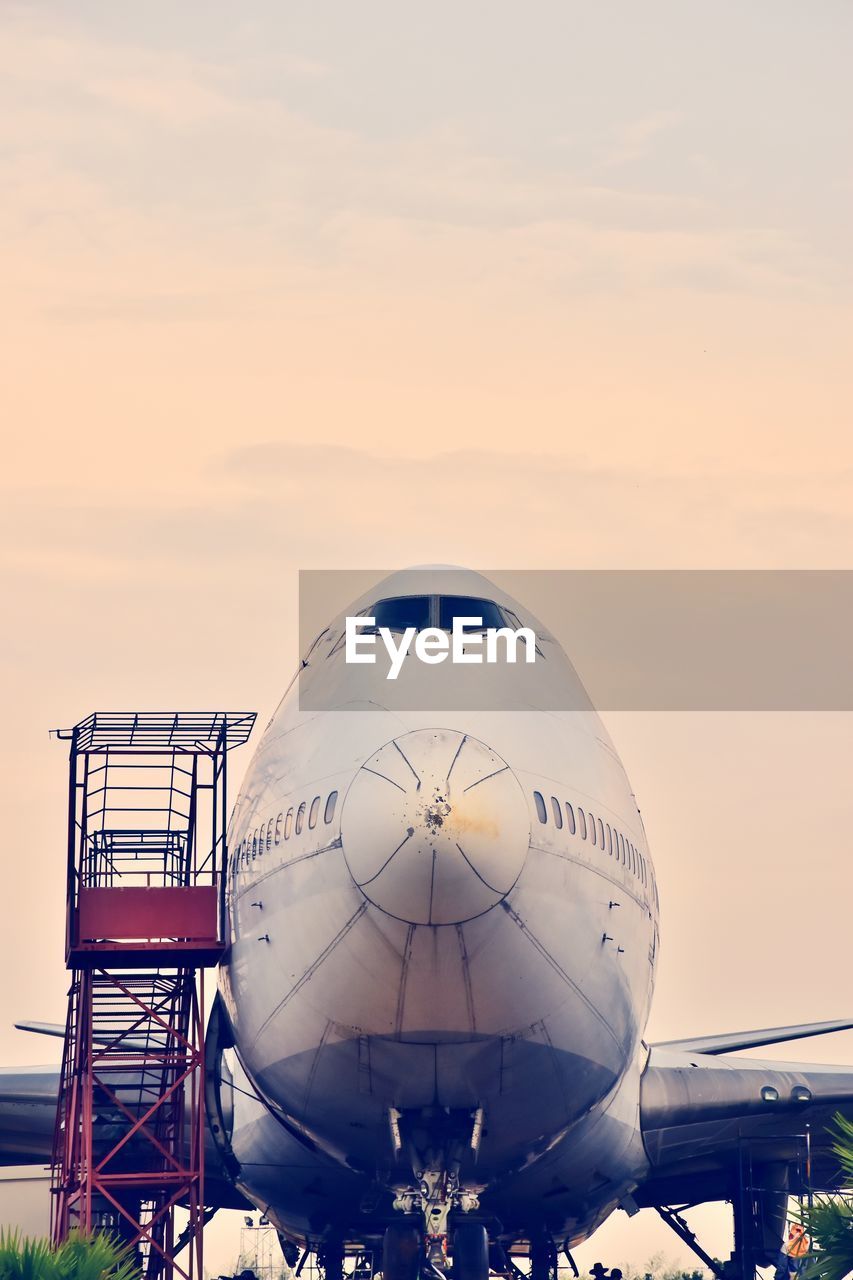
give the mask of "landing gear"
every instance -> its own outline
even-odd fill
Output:
[[[342,1280],[343,1276],[344,1252],[343,1238],[336,1236],[330,1238],[325,1241],[318,1252],[318,1263],[323,1275],[323,1280]]]
[[[556,1246],[550,1235],[543,1231],[532,1235],[530,1243],[530,1280],[556,1280],[558,1259]]]
[[[494,1240],[489,1242],[489,1271],[502,1276],[511,1276],[511,1264],[503,1245],[498,1241]]]
[[[382,1263],[383,1280],[418,1280],[424,1253],[423,1231],[420,1219],[414,1217],[394,1221],[386,1229],[383,1242]]]
[[[489,1273],[489,1247],[486,1229],[483,1224],[475,1222],[461,1222],[454,1229],[452,1241],[452,1268],[453,1280],[487,1280]]]
[[[293,1269],[297,1266],[300,1256],[300,1250],[298,1245],[279,1231],[277,1234],[283,1257],[288,1268]]]

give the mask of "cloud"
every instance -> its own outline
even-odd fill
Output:
[[[619,128],[617,137],[612,146],[607,149],[600,161],[602,169],[618,167],[628,162],[632,162],[647,156],[651,146],[660,135],[672,130],[682,119],[681,113],[673,110],[656,110],[642,115],[625,123]]]
[[[617,168],[681,126],[675,110],[655,109],[616,125],[617,142],[600,164],[591,157],[562,164],[535,163],[514,144],[479,135],[473,118],[429,119],[399,136],[381,137],[359,124],[332,124],[303,102],[292,103],[269,67],[262,88],[252,84],[242,63],[180,49],[152,48],[99,34],[85,24],[18,9],[7,28],[0,64],[6,88],[0,100],[0,137],[7,146],[4,227],[32,254],[62,260],[70,298],[63,318],[114,307],[98,277],[106,266],[110,291],[137,297],[127,310],[143,316],[147,305],[132,260],[158,258],[149,305],[154,313],[165,314],[163,277],[169,255],[231,263],[231,282],[250,265],[293,263],[322,277],[388,284],[408,278],[412,286],[488,290],[490,281],[512,282],[519,291],[551,289],[558,295],[618,295],[637,287],[793,296],[831,290],[837,282],[830,257],[801,232],[749,212],[735,218],[707,193],[682,185],[615,178]],[[298,52],[282,53],[274,65],[280,76],[326,74],[327,66]],[[88,297],[66,258],[72,250],[92,259],[96,275]],[[121,273],[108,268],[118,257],[127,264]]]
[[[228,451],[185,482],[187,491],[149,488],[118,493],[6,490],[0,516],[5,569],[18,592],[31,601],[35,584],[55,583],[64,593],[78,584],[83,594],[121,601],[130,591],[145,599],[207,599],[211,591],[261,593],[270,582],[294,581],[298,567],[397,567],[406,563],[452,562],[484,567],[782,567],[847,566],[853,555],[853,480],[848,471],[829,486],[819,472],[775,479],[752,472],[700,476],[594,464],[579,458],[470,449],[410,457],[331,445],[297,445],[270,440]]]

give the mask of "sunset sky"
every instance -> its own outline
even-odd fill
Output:
[[[435,561],[513,568],[853,568],[853,186],[850,72],[853,8],[842,2],[579,4],[575,0],[316,3],[12,3],[0,1],[0,344],[5,698],[1,749],[6,879],[1,909],[0,1059],[10,1064],[49,1058],[54,1046],[10,1030],[15,1017],[62,1020],[66,977],[61,964],[65,756],[47,734],[97,708],[250,707],[266,721],[295,667],[297,570],[301,567],[386,567]],[[848,964],[853,716],[612,714],[606,718],[642,805],[661,887],[663,951],[651,1038],[843,1016],[853,1011]],[[618,1228],[623,1257],[640,1263],[655,1247],[680,1256],[675,1240],[646,1216]],[[853,1033],[787,1055],[853,1062]]]

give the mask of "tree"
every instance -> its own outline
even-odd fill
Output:
[[[710,1273],[704,1269],[698,1268],[692,1271],[687,1271],[677,1265],[662,1252],[657,1252],[647,1261],[644,1267],[639,1267],[627,1264],[622,1268],[625,1280],[711,1280]]]
[[[812,1241],[812,1250],[803,1273],[804,1280],[842,1280],[853,1271],[853,1204],[849,1194],[845,1195],[818,1197],[812,1205],[803,1211],[803,1220]],[[835,1119],[833,1150],[839,1161],[844,1177],[844,1186],[853,1192],[853,1123],[839,1113]]]
[[[23,1237],[16,1231],[0,1230],[0,1280],[139,1280],[139,1269],[127,1247],[105,1235],[86,1236],[75,1233],[55,1249],[46,1239]]]

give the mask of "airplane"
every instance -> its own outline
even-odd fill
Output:
[[[230,822],[227,896],[230,938],[207,1031],[207,1202],[213,1207],[257,1206],[277,1229],[288,1261],[314,1250],[328,1280],[339,1280],[346,1255],[372,1256],[371,1270],[390,1280],[449,1275],[458,1280],[520,1274],[514,1258],[526,1253],[532,1280],[553,1280],[559,1255],[589,1238],[614,1211],[655,1207],[718,1276],[747,1276],[779,1254],[790,1194],[840,1182],[828,1129],[837,1111],[853,1117],[853,1069],[770,1062],[739,1056],[744,1050],[853,1027],[853,1018],[650,1044],[644,1038],[660,955],[659,892],[642,816],[619,756],[561,645],[523,605],[471,570],[432,568],[394,572],[332,619],[309,647],[250,764]],[[455,619],[480,621],[481,628],[530,628],[536,636],[536,662],[458,667],[407,661],[393,683],[382,663],[350,665],[345,645],[346,617],[372,619],[364,631],[451,633]],[[43,1163],[49,1159],[58,1084],[55,1069],[0,1072],[0,1163]],[[734,1203],[735,1253],[725,1268],[704,1252],[680,1216],[684,1206],[726,1198]]]

